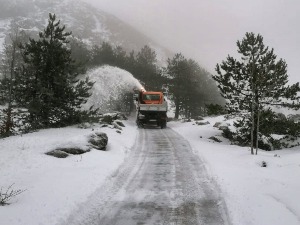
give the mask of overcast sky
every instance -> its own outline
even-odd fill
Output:
[[[162,45],[177,53],[182,52],[186,58],[193,58],[209,71],[214,73],[214,69],[216,65],[226,58],[228,54],[236,56],[237,52],[236,41],[242,39],[246,32],[260,33],[264,38],[265,45],[274,48],[275,55],[287,61],[289,77],[292,82],[300,81],[300,0],[187,0],[84,0],[97,6],[104,11],[112,14],[134,26],[153,39]]]

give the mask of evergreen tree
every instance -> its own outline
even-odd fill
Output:
[[[45,30],[39,34],[39,40],[30,39],[23,47],[23,52],[24,64],[19,72],[20,81],[16,91],[18,93],[17,98],[18,102],[28,109],[30,114],[29,121],[34,128],[57,126],[61,126],[79,122],[80,116],[80,105],[84,103],[89,96],[88,90],[92,87],[92,83],[87,80],[77,82],[76,79],[78,72],[71,57],[71,52],[66,45],[68,42],[67,38],[71,35],[71,32],[65,32],[65,26],[60,26],[60,21],[56,21],[56,15],[49,14],[48,24]]]
[[[106,64],[110,65],[115,66],[116,60],[114,50],[112,46],[107,42],[103,42],[101,46],[100,47],[96,45],[96,46],[93,47],[92,52],[92,60],[91,62],[92,66],[97,66]]]
[[[87,45],[80,39],[76,38],[72,37],[74,38],[70,38],[68,45],[71,51],[71,57],[74,61],[78,68],[82,68],[81,69],[83,73],[86,71],[87,67],[90,62],[91,58],[91,53]]]
[[[126,55],[125,60],[125,64],[124,69],[128,71],[134,75],[137,74],[136,71],[136,66],[137,68],[136,63],[135,53],[136,52],[132,51],[128,54],[130,55]]]
[[[189,80],[187,70],[188,72],[188,62],[186,58],[180,53],[179,54],[175,54],[175,55],[172,59],[168,59],[167,74],[168,74],[169,82],[168,87],[169,85],[169,90],[172,95],[173,100],[175,105],[175,118],[178,119],[180,114],[180,111],[183,107],[185,96],[186,91],[188,91],[187,84]]]
[[[188,118],[196,118],[206,113],[206,104],[212,102],[222,104],[222,101],[218,95],[217,88],[212,81],[211,76],[208,72],[201,68],[197,62],[191,59],[186,59],[181,53],[175,55],[172,59],[168,59],[168,65],[166,69],[165,76],[167,79],[167,85],[170,93],[175,104],[175,118],[178,118],[180,114]]]
[[[126,63],[126,52],[121,46],[117,46],[114,50],[115,65],[120,68],[125,69]]]
[[[100,51],[100,47],[98,45],[94,45],[92,48],[91,59],[90,65],[93,67],[94,66],[102,65],[102,60]]]
[[[145,85],[146,91],[147,89],[154,90],[161,90],[162,84],[160,80],[160,75],[158,71],[157,63],[156,52],[149,47],[149,46],[145,45],[137,54],[136,58],[136,62],[135,65],[136,65],[134,74],[136,78],[142,81]]]
[[[102,64],[107,64],[114,65],[115,63],[115,56],[113,47],[107,42],[103,42],[101,46],[100,51],[101,56]]]
[[[217,88],[212,79],[210,73],[201,68],[197,62],[191,59],[187,60],[187,66],[184,72],[186,73],[187,79],[185,82],[185,91],[184,95],[186,99],[184,102],[188,106],[184,108],[186,112],[185,116],[189,118],[195,118],[201,115],[203,116],[206,112],[206,104],[212,102],[221,104],[223,102],[218,99],[218,95]]]
[[[207,111],[207,115],[220,115],[225,114],[224,110],[222,106],[218,104],[216,104],[210,103],[212,104],[208,104],[206,105]]]
[[[217,75],[213,76],[217,83],[222,95],[227,101],[227,109],[232,112],[244,112],[243,116],[248,116],[248,118],[243,118],[243,121],[248,120],[247,124],[251,127],[243,126],[243,123],[239,125],[244,127],[245,131],[250,134],[251,154],[254,154],[253,148],[256,146],[256,154],[257,152],[260,130],[259,131],[261,117],[261,113],[264,107],[273,105],[289,107],[299,107],[297,94],[300,90],[299,83],[294,84],[290,86],[288,84],[287,65],[285,61],[281,59],[277,60],[277,56],[274,54],[274,50],[266,47],[263,42],[263,38],[260,34],[256,35],[253,33],[247,33],[242,41],[237,41],[238,53],[242,55],[240,61],[230,56],[227,57],[227,60],[216,66]]]

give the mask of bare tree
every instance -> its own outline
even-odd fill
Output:
[[[26,190],[18,189],[15,190],[12,188],[14,184],[11,184],[6,190],[1,187],[0,190],[0,206],[8,205],[10,200],[18,195],[19,195],[25,191]]]
[[[4,56],[2,60],[2,64],[1,66],[3,77],[5,81],[6,92],[3,94],[7,95],[4,97],[7,104],[7,108],[5,111],[5,115],[6,117],[4,121],[0,131],[1,135],[5,135],[5,136],[9,135],[12,131],[13,126],[12,115],[13,90],[13,86],[15,83],[16,76],[15,73],[17,68],[21,62],[21,58],[20,50],[19,46],[22,40],[22,36],[18,27],[14,22],[12,25],[12,30],[10,34],[9,33],[9,38],[4,45]]]

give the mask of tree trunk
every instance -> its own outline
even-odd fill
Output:
[[[257,156],[258,146],[259,136],[259,132],[260,116],[260,112],[259,95],[257,88],[255,91],[255,107],[256,105],[255,112],[256,117],[255,126],[255,140],[256,150],[256,154]]]
[[[180,105],[178,100],[175,100],[175,119],[178,119],[179,117],[179,113],[180,109],[179,106],[180,108],[179,104]]]
[[[253,79],[252,80],[252,94],[251,111],[251,154],[254,155],[254,136],[256,132],[255,133],[256,129],[256,123],[255,119],[256,115],[256,106],[255,95],[255,91]]]
[[[256,150],[255,154],[257,155],[258,149],[259,133],[260,119],[260,113],[259,106],[257,112],[257,116],[256,131]]]
[[[17,41],[12,39],[12,37],[11,36],[12,42],[12,47],[10,69],[10,79],[8,89],[9,87],[8,104],[7,112],[6,116],[5,127],[4,133],[8,136],[10,135],[13,125],[12,118],[12,89],[14,74],[15,61],[16,55]],[[17,37],[16,38],[17,40]]]
[[[252,124],[251,129],[251,154],[254,155],[254,143],[256,142],[255,138],[257,133],[256,120],[258,113],[258,96],[256,83],[257,81],[255,71],[255,64],[257,60],[258,59],[253,57],[255,56],[252,56],[252,61],[251,78],[252,92],[252,96],[251,115],[251,120]]]
[[[254,137],[255,122],[254,109],[254,104],[256,103],[252,102],[251,115],[251,152],[252,156],[254,153],[254,149],[253,151],[254,145],[253,147]]]

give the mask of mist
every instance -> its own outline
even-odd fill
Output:
[[[300,38],[300,31],[299,27],[300,17],[300,2],[297,0],[253,0],[251,1],[243,0],[133,0],[84,0],[102,10],[112,14],[123,20],[147,35],[155,41],[176,53],[181,52],[188,58],[192,58],[199,62],[199,64],[213,74],[216,65],[226,58],[228,54],[239,57],[237,53],[236,41],[242,39],[246,32],[260,33],[264,38],[265,45],[273,48],[276,55],[287,62],[289,78],[291,82],[300,81],[300,69],[298,65],[300,61],[300,46],[299,42]]]

